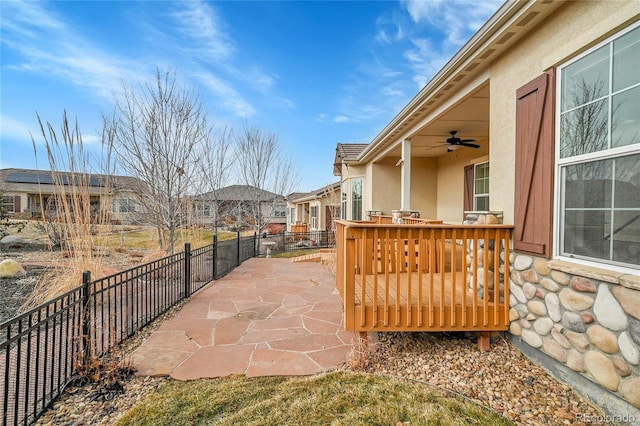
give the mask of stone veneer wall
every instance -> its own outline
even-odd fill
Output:
[[[510,289],[510,333],[521,338],[528,345],[535,348],[618,396],[634,407],[640,408],[640,275],[626,275],[556,260],[550,260],[514,253],[511,258]]]
[[[631,275],[582,266],[572,263],[512,253],[510,260],[510,333],[521,338],[525,343],[612,393],[636,408],[640,408],[640,274]],[[502,224],[502,212],[482,212],[470,211],[465,213],[465,224]],[[472,289],[473,272],[472,247],[467,247],[467,284]],[[482,260],[486,242],[480,240],[478,266],[480,277],[484,275]],[[504,275],[503,247],[499,247],[501,283]],[[488,245],[490,260],[496,254],[491,240]],[[478,282],[478,294],[483,297],[483,284],[481,278]],[[491,283],[494,274],[492,261],[490,266],[489,279]]]
[[[478,297],[484,299],[484,250],[489,249],[488,257],[489,261],[488,270],[488,279],[490,291],[488,299],[493,300],[492,290],[495,271],[494,272],[495,241],[491,240],[486,244],[484,240],[480,239],[478,243],[477,276],[477,289]],[[503,212],[499,211],[464,211],[465,219],[463,224],[467,225],[482,224],[501,224],[503,220]],[[473,261],[473,242],[469,241],[466,249],[467,255],[467,262],[466,281],[468,290],[472,290],[474,277],[476,274]],[[498,254],[500,256],[499,267],[499,279],[500,285],[499,292],[503,295],[504,271],[504,247],[500,246]],[[501,295],[500,302],[504,301]]]

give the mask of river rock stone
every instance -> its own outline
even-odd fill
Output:
[[[627,288],[620,286],[615,286],[612,291],[616,299],[620,304],[625,312],[636,319],[640,320],[640,291]]]
[[[586,327],[582,320],[578,314],[573,312],[563,312],[561,323],[566,329],[571,330],[575,332],[582,333],[586,331]]]
[[[625,331],[626,332],[621,333],[618,339],[618,343],[620,350],[620,352],[627,362],[633,365],[638,365],[640,362],[640,349],[633,341],[629,333]]]
[[[511,284],[510,287],[511,294],[521,303],[526,303],[527,299],[524,293],[520,287],[516,285]]]
[[[0,245],[4,247],[11,248],[20,248],[28,244],[20,237],[15,235],[6,235],[0,239]]]
[[[0,262],[0,278],[18,278],[26,276],[26,272],[22,266],[14,259],[6,259]]]
[[[512,322],[520,318],[520,314],[518,312],[515,308],[511,308],[509,311],[509,318],[510,322]]]
[[[584,352],[588,347],[590,343],[587,337],[583,333],[579,333],[573,332],[569,330],[565,330],[563,334],[572,344],[573,346],[581,352]]]
[[[533,263],[533,267],[536,272],[540,275],[545,276],[549,275],[550,271],[550,269],[548,265],[548,261],[545,259],[540,258],[536,258]]]
[[[548,278],[544,278],[540,280],[540,285],[545,289],[551,292],[557,292],[560,288],[558,284],[554,281]]]
[[[601,326],[596,324],[588,328],[586,333],[591,343],[604,352],[611,354],[619,353],[619,347],[617,343],[617,338],[612,332]]]
[[[514,321],[515,322],[511,322],[510,325],[509,330],[511,334],[517,336],[521,336],[522,332],[522,328],[518,322]]]
[[[639,346],[640,346],[640,321],[633,318],[629,318],[628,323],[628,330],[629,334],[634,342]]]
[[[534,301],[529,301],[527,304],[528,310],[532,313],[538,316],[543,316],[547,314],[547,310],[545,305],[542,301],[536,300],[532,300]]]
[[[625,399],[632,405],[637,408],[640,408],[640,377],[636,377],[623,381],[620,387],[620,392]]]
[[[553,321],[548,317],[543,317],[534,321],[533,326],[534,330],[541,336],[545,336],[550,333],[553,327]]]
[[[539,299],[544,299],[545,295],[546,295],[546,291],[540,288],[537,288],[535,293],[535,297],[536,297]]]
[[[532,269],[528,269],[526,270],[521,272],[522,279],[526,282],[533,283],[538,283],[539,281],[539,277],[537,273],[533,270]]]
[[[575,290],[581,292],[586,292],[595,293],[597,289],[596,285],[589,279],[584,277],[576,276],[571,279],[570,283],[570,287]]]
[[[528,329],[532,328],[532,326],[530,322],[524,318],[523,318],[518,321],[518,322],[522,329]]]
[[[566,288],[559,292],[559,297],[562,304],[565,309],[577,312],[583,311],[589,309],[594,304],[594,300],[589,296],[575,291],[568,288]]]
[[[522,271],[528,269],[532,266],[533,262],[533,258],[528,256],[522,255],[517,255],[514,262],[514,266],[516,270]]]
[[[519,286],[521,286],[525,283],[524,282],[519,271],[515,270],[513,270],[510,275],[511,281],[515,284]]]
[[[592,313],[588,312],[584,312],[580,313],[581,320],[586,324],[590,324],[594,322],[595,320],[595,318]]]
[[[553,358],[561,363],[565,363],[567,360],[567,351],[560,345],[554,340],[550,338],[543,339],[543,348],[546,353]]]
[[[529,300],[533,298],[534,297],[536,293],[536,289],[535,285],[531,284],[530,282],[526,282],[522,287],[523,291],[525,295]]]
[[[582,354],[576,349],[572,349],[568,351],[566,363],[568,367],[577,372],[585,372],[584,358]]]
[[[526,343],[535,348],[541,348],[543,343],[542,339],[536,332],[531,330],[523,329],[522,332],[522,338]]]
[[[628,377],[632,372],[631,368],[622,356],[617,355],[612,357],[612,361],[616,370],[621,377]]]
[[[551,334],[552,338],[556,340],[562,347],[566,349],[570,349],[572,346],[568,339],[558,330],[554,327],[554,328],[551,332]]]
[[[529,312],[525,304],[518,304],[516,305],[515,306],[515,310],[516,309],[520,317],[524,318],[525,317],[529,314]]]
[[[610,358],[594,350],[590,350],[584,354],[586,371],[594,377],[596,381],[606,388],[612,391],[617,391],[618,387],[620,383],[620,379]]]
[[[620,305],[610,291],[608,285],[603,283],[598,287],[598,291],[595,302],[593,306],[593,311],[599,323],[608,328],[615,331],[621,331],[627,328],[628,324],[627,316]]]
[[[555,322],[561,321],[561,313],[560,302],[559,298],[556,293],[549,293],[544,297],[545,302],[548,312],[549,317]]]
[[[552,280],[558,284],[563,286],[567,286],[569,284],[570,280],[570,275],[567,274],[561,271],[553,270],[552,269],[550,276]]]

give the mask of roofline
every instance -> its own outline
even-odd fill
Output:
[[[431,79],[418,93],[383,129],[360,154],[355,162],[360,163],[365,162],[375,155],[377,149],[384,147],[384,140],[408,118],[419,106],[423,104],[439,91],[444,84],[452,80],[453,76],[461,71],[463,66],[468,64],[472,58],[478,57],[486,45],[511,25],[514,17],[520,16],[536,5],[540,6],[541,2],[534,0],[507,0],[489,19],[460,49]],[[555,9],[566,0],[552,0],[548,3]],[[482,69],[480,65],[478,72]]]

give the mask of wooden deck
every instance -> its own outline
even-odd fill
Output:
[[[509,329],[509,290],[501,271],[509,270],[511,227],[500,225],[458,226],[428,223],[406,224],[401,225],[339,221],[337,232],[337,285],[344,302],[345,325],[348,330],[364,332],[369,331],[474,331],[485,332]]]

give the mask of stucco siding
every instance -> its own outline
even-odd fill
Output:
[[[516,90],[547,70],[562,63],[592,46],[631,22],[629,16],[635,15],[635,21],[640,13],[640,1],[619,1],[603,2],[581,1],[579,2],[567,2],[534,31],[522,39],[506,53],[492,63],[490,71],[490,133],[491,137],[490,152],[491,161],[490,204],[492,210],[504,211],[504,223],[514,223],[514,189],[515,128]]]

